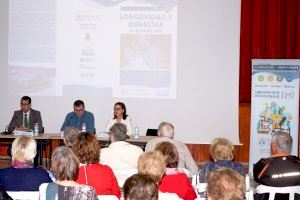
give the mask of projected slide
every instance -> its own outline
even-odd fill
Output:
[[[11,94],[16,95],[24,94],[42,96],[73,96],[80,95],[101,97],[142,98],[176,98],[176,81],[177,27],[177,0],[171,0],[66,0],[61,1],[56,0],[9,0],[9,49],[8,60],[9,64],[8,79]]]

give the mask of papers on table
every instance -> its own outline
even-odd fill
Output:
[[[23,135],[28,136],[34,136],[34,135],[32,130],[28,131],[14,130],[13,133],[14,135],[19,136]]]

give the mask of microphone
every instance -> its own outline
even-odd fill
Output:
[[[8,131],[8,126],[9,128],[10,123],[5,127],[5,131],[2,133],[5,135],[11,134],[12,133]],[[16,115],[15,114],[14,120],[17,120],[18,116]]]
[[[70,122],[72,118],[73,120],[74,116],[72,116],[67,119],[67,115],[65,119],[64,125],[66,121],[67,122],[65,127],[63,128],[65,129],[61,129],[61,132],[64,132],[67,127],[70,126]]]
[[[68,120],[68,125],[70,125],[70,121],[75,117],[73,116],[71,116]]]
[[[75,117],[73,116],[72,115],[69,119],[69,121]]]
[[[5,135],[11,134],[12,133],[8,132],[9,123],[7,126],[6,124],[5,131],[2,133]]]

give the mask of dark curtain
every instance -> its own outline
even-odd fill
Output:
[[[240,78],[239,99],[241,103],[249,103],[251,100],[251,59],[300,59],[300,0],[242,0],[241,15],[241,25],[240,48]]]

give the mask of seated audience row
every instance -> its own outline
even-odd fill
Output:
[[[112,169],[128,169],[137,168],[138,174],[129,177],[124,184],[125,199],[140,199],[142,194],[145,199],[177,199],[192,200],[198,198],[183,168],[177,168],[180,161],[180,155],[174,143],[167,141],[158,142],[153,151],[143,153],[141,149],[124,141],[126,137],[126,125],[117,122],[110,128],[110,139],[112,143],[108,148],[100,149],[97,139],[94,135],[85,132],[79,133],[75,128],[67,128],[64,134],[64,141],[66,146],[55,149],[52,155],[51,173],[55,178],[55,183],[50,179],[49,172],[42,168],[33,167],[33,159],[36,154],[36,141],[32,138],[24,136],[17,137],[12,144],[12,167],[0,170],[0,186],[5,191],[40,191],[40,198],[45,200],[68,199],[97,199],[97,195],[114,195],[120,199],[121,193],[117,180]],[[207,192],[208,199],[243,199],[245,195],[245,184],[242,165],[233,162],[234,148],[233,143],[224,138],[217,138],[211,143],[210,152],[214,162],[206,164],[199,174],[200,180],[208,183]],[[254,177],[257,182],[265,185],[282,187],[300,185],[300,159],[290,155],[292,139],[289,134],[282,132],[275,132],[272,137],[271,144],[272,158],[262,159],[254,166]],[[162,123],[159,132],[164,135],[164,128],[173,128],[170,123]],[[289,198],[281,195],[280,199]],[[287,173],[294,175],[282,176]],[[1,195],[8,195],[2,191]],[[259,199],[266,199],[260,195]]]

